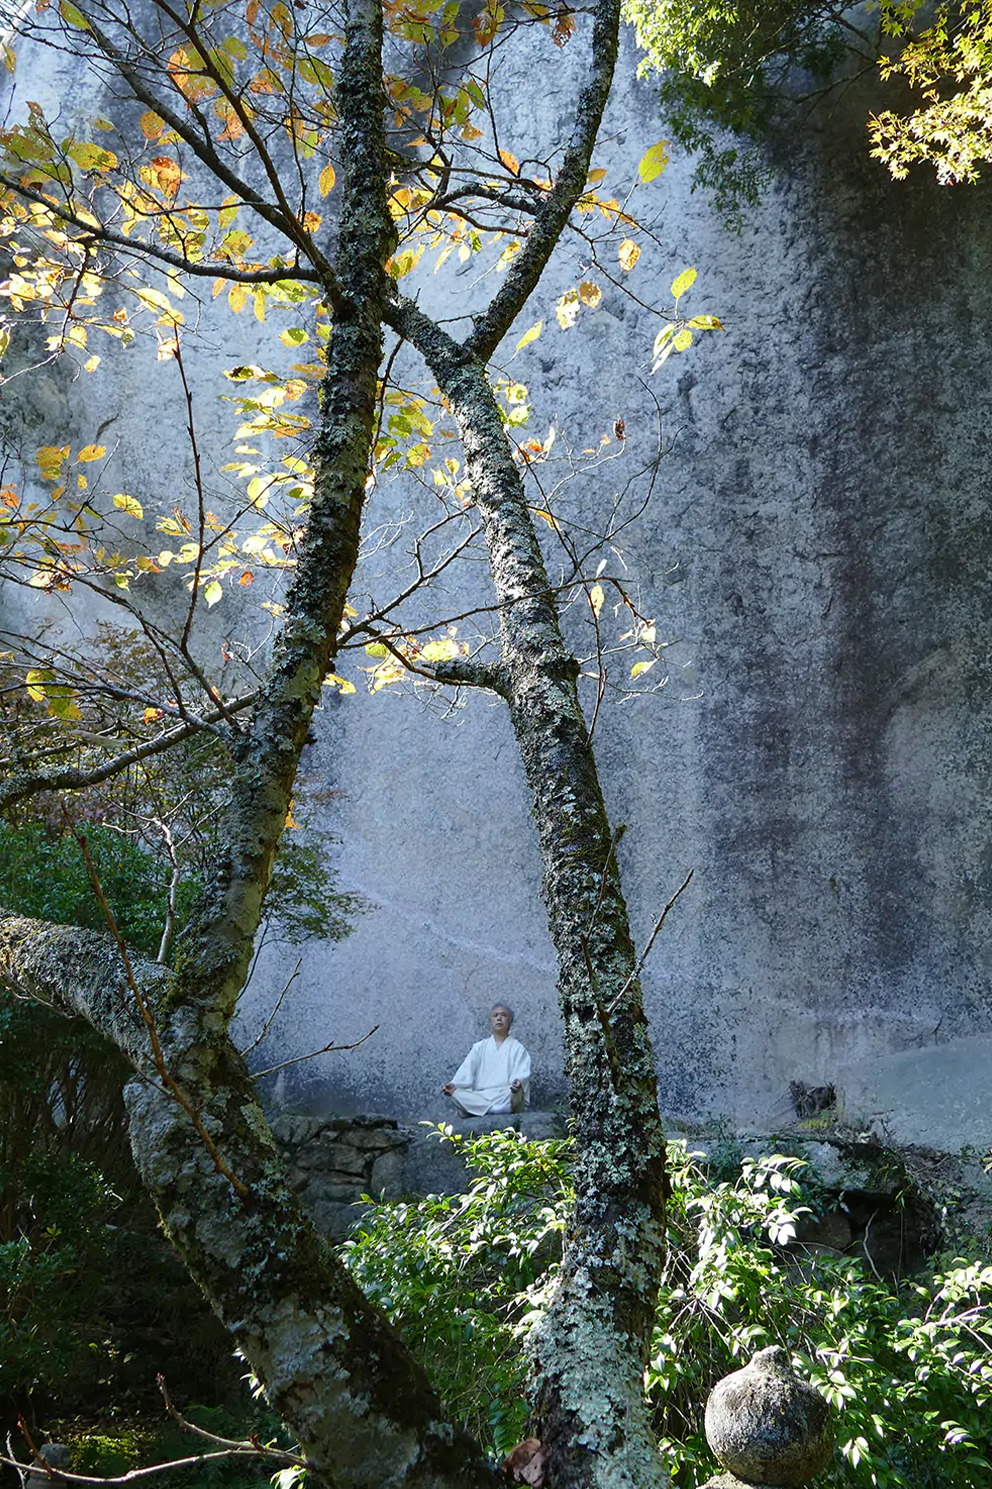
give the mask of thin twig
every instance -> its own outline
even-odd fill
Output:
[[[339,1046],[332,1042],[322,1048],[280,1063],[258,1072],[253,1072],[253,1079],[259,1079],[326,1053],[337,1052],[344,1052],[356,1049],[378,1031],[379,1025],[376,1025],[357,1041],[353,1043]]]
[[[291,975],[280,992],[273,1008],[265,1021],[259,1034],[251,1044],[241,1051],[241,1057],[245,1058],[259,1046],[265,1039],[273,1022],[277,1015],[290,988],[300,972],[302,961],[302,956],[298,961]]]
[[[669,912],[694,877],[694,867],[689,872],[682,884],[665,906],[654,926],[643,953],[621,989],[607,1009],[607,1014],[611,1016],[631,985],[640,975],[648,956]]]
[[[248,1439],[237,1440],[224,1438],[183,1417],[176,1408],[171,1398],[164,1375],[159,1373],[156,1379],[167,1412],[183,1430],[226,1449],[247,1451],[249,1447],[258,1452],[296,1466],[305,1466],[305,1460],[285,1450],[271,1447],[260,1443],[255,1435]]]

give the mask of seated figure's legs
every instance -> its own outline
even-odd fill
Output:
[[[461,1116],[469,1116],[473,1115],[462,1103],[459,1099],[457,1090],[448,1097]]]

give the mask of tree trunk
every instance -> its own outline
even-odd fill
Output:
[[[455,663],[449,675],[490,687],[506,698],[533,801],[543,863],[543,892],[558,963],[558,991],[579,1158],[576,1209],[557,1295],[533,1342],[534,1402],[538,1434],[550,1452],[550,1476],[556,1486],[660,1485],[665,1477],[644,1402],[643,1381],[664,1254],[665,1148],[658,1106],[655,1068],[615,852],[619,834],[611,834],[576,684],[579,666],[563,640],[556,606],[521,479],[483,365],[407,302],[395,318],[425,357],[459,425],[473,500],[482,517],[500,616],[501,663],[473,680],[470,669]]]
[[[327,1241],[319,1235],[291,1189],[244,1063],[228,1038],[205,1035],[198,1011],[176,1001],[177,978],[160,964],[132,960],[133,987],[110,936],[71,927],[57,927],[0,912],[0,981],[19,995],[85,1018],[120,1049],[137,1070],[126,1091],[130,1142],[141,1177],[159,1211],[165,1232],[264,1386],[271,1402],[298,1435],[302,1452],[320,1478],[359,1489],[487,1489],[494,1477],[476,1446],[449,1425],[433,1387],[381,1313],[367,1302]],[[195,1111],[210,1147],[173,1091],[165,1089],[134,990],[153,1019],[163,1062],[183,1101]]]

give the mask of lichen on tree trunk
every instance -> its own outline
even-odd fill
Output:
[[[531,1345],[536,1429],[550,1453],[550,1477],[556,1486],[660,1485],[663,1472],[644,1400],[643,1382],[664,1252],[665,1156],[654,1063],[616,856],[617,835],[611,832],[576,685],[579,666],[563,639],[557,608],[521,479],[483,365],[408,302],[393,312],[396,323],[424,355],[457,420],[474,504],[482,517],[500,620],[501,662],[478,679],[505,697],[532,798],[543,867],[543,893],[558,964],[558,992],[579,1160],[576,1203],[560,1284]]]

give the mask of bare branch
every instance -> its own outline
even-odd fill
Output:
[[[252,1072],[253,1079],[259,1079],[316,1057],[325,1053],[350,1051],[356,1049],[370,1038],[378,1031],[379,1025],[377,1024],[358,1040],[350,1044],[342,1045],[337,1045],[331,1042],[319,1049],[300,1056],[295,1057],[257,1072]]]

